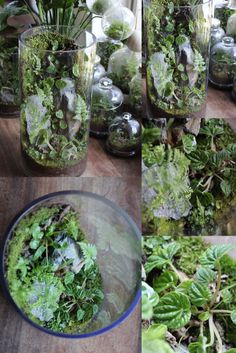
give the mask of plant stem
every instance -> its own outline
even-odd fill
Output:
[[[231,314],[231,311],[229,310],[211,310],[212,313],[218,313],[227,314]]]
[[[215,304],[220,291],[221,285],[221,274],[222,276],[221,270],[221,266],[219,262],[218,262],[216,267],[218,272],[217,281],[217,285],[216,290],[214,294],[210,304],[210,308],[212,308]]]
[[[206,343],[206,348],[208,347],[212,347],[214,343],[215,339],[214,330],[213,324],[214,325],[213,319],[213,315],[210,315],[209,322],[210,339],[210,341],[207,345]]]
[[[221,337],[217,328],[214,323],[213,321],[213,327],[214,333],[217,339],[219,346],[217,350],[217,353],[222,353],[223,351],[223,345]]]

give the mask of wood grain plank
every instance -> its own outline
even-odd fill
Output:
[[[0,352],[4,353],[74,353],[140,353],[140,307],[137,307],[130,317],[122,324],[110,332],[98,337],[92,339],[80,340],[59,339],[52,336],[47,335],[32,327],[27,323],[16,313],[14,309],[6,300],[0,290]],[[14,216],[28,203],[34,199],[48,193],[63,190],[74,189],[94,192],[107,198],[115,202],[130,214],[139,226],[140,224],[140,178],[135,177],[130,178],[37,178],[0,178],[0,242],[7,226]]]
[[[114,157],[105,151],[105,142],[94,138],[90,138],[89,144],[88,159],[86,171],[82,176],[85,177],[99,176],[97,177],[108,176],[112,176],[116,177],[125,176],[129,176],[131,172],[135,175],[140,175],[141,164],[140,157],[125,159]],[[20,146],[20,135],[19,118],[9,119],[0,117],[0,177],[25,176],[24,168],[21,157]]]

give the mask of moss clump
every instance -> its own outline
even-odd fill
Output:
[[[34,35],[30,38],[26,39],[26,44],[32,48],[33,49],[39,50],[58,51],[63,51],[74,50],[78,49],[78,46],[70,39],[63,35],[59,33],[47,31],[39,34]]]
[[[131,30],[130,26],[126,23],[122,21],[118,20],[117,20],[113,22],[112,23],[105,31],[105,34],[110,38],[114,39],[115,40],[122,40],[127,38],[131,32]]]

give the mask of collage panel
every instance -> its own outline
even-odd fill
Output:
[[[124,0],[118,1],[104,0],[54,1],[42,5],[40,0],[11,2],[7,1],[2,3],[0,25],[0,43],[3,49],[1,56],[0,79],[0,156],[1,160],[0,177],[29,176],[41,177],[70,176],[99,177],[124,177],[130,173],[130,168],[140,175],[141,123],[141,78],[140,74],[141,62],[141,0]]]
[[[5,191],[0,195],[1,233],[1,298],[0,302],[1,330],[0,351],[12,353],[35,352],[61,352],[78,353],[95,351],[99,353],[112,351],[116,353],[140,352],[140,259],[141,255],[140,228],[140,181],[136,178],[125,179],[117,178],[0,178],[0,188]]]
[[[235,1],[181,0],[143,0],[143,93],[142,178],[142,295],[142,353],[234,353],[236,349],[236,323],[235,319],[236,301],[235,293],[236,267],[236,143],[235,69],[236,57],[235,32],[236,6]]]

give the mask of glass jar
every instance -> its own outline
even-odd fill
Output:
[[[131,108],[134,112],[140,113],[142,110],[142,78],[141,73],[137,73],[133,78],[129,84],[130,91],[129,98],[129,104]]]
[[[78,27],[54,26],[47,26],[43,27],[36,27],[25,32],[20,37],[20,76],[22,104],[21,109],[21,143],[23,159],[27,175],[80,175],[84,172],[86,165],[89,132],[91,93],[96,47],[96,38],[90,33],[84,31],[78,35]]]
[[[24,208],[15,220],[11,223],[6,234],[3,247],[0,269],[0,276],[4,288],[12,305],[28,323],[46,333],[59,337],[80,339],[85,338],[92,338],[116,327],[130,315],[140,300],[141,245],[140,232],[135,223],[124,210],[109,200],[101,196],[91,193],[79,191],[63,191],[46,195],[32,202]],[[49,229],[47,222],[53,209],[65,206],[64,218],[68,212],[68,206],[73,208],[75,215],[74,223],[79,224],[87,242],[96,248],[96,264],[101,275],[104,297],[102,303],[98,306],[96,314],[90,324],[82,325],[80,319],[72,325],[68,331],[63,328],[59,331],[60,325],[51,327],[49,321],[46,326],[44,321],[35,320],[34,316],[29,314],[29,308],[23,307],[22,302],[16,294],[17,292],[11,284],[11,280],[8,275],[9,261],[12,251],[16,261],[20,258],[20,252],[25,240],[31,233],[31,229],[26,229],[26,238],[16,239],[16,229],[22,221],[37,214],[38,226],[42,231],[37,233],[45,236],[45,228]],[[53,241],[46,245],[49,250],[47,254],[41,252],[41,259],[52,258],[52,243],[56,243],[58,235],[51,226],[50,237]],[[78,229],[68,229],[67,238],[71,239],[75,237]],[[51,268],[44,265],[44,273],[49,275],[54,272]],[[18,252],[14,253],[11,246],[14,241],[18,246]],[[23,276],[19,276],[18,285],[22,287]],[[39,212],[43,207],[44,211],[39,218]],[[59,299],[63,304],[63,292]],[[28,289],[30,285],[29,281],[24,287]],[[29,267],[24,275],[29,277],[28,273]],[[30,251],[23,251],[24,255]],[[72,251],[72,258],[75,251]],[[86,282],[83,287],[87,287]],[[46,290],[45,297],[48,295]],[[45,244],[45,240],[41,245]]]
[[[225,0],[220,1],[218,0],[215,5],[215,12],[214,14],[215,18],[219,19],[221,23],[221,27],[225,30],[226,33],[227,27],[227,23],[229,18],[235,11],[233,7],[234,7],[232,2],[236,0],[231,1]]]
[[[236,48],[233,37],[224,37],[221,42],[214,45],[211,51],[210,63],[209,78],[210,82],[216,86],[223,88],[228,88],[233,86],[233,79],[236,72]]]
[[[112,79],[105,77],[100,80],[98,84],[94,85],[92,91],[92,116],[90,128],[90,132],[92,136],[99,137],[106,137],[108,133],[108,129],[109,125],[112,121],[117,115],[122,104],[124,99],[123,95],[120,89],[113,85]]]
[[[232,99],[236,102],[236,74],[235,74],[233,82]]]
[[[137,120],[129,113],[126,112],[114,119],[112,123],[110,124],[109,129],[108,138],[106,142],[106,149],[111,153],[117,156],[124,157],[132,157],[138,154],[140,150],[141,144],[141,125],[138,120]]]
[[[89,10],[93,13],[97,15],[102,15],[109,9],[114,6],[113,4],[113,0],[86,0],[86,4]],[[120,1],[115,0],[118,2]]]
[[[211,48],[216,44],[219,42],[221,42],[223,38],[225,35],[225,31],[220,26],[220,20],[213,18],[212,22],[211,33]]]
[[[112,79],[114,84],[120,88],[124,94],[129,94],[129,84],[132,79],[138,72],[141,65],[141,54],[137,52],[131,50],[126,46],[112,54],[109,60],[108,69],[108,76]]]
[[[208,77],[208,57],[209,53],[211,21],[213,13],[213,1],[209,0],[205,2],[201,1],[199,5],[191,5],[191,1],[187,0],[182,1],[180,6],[174,6],[173,3],[164,5],[158,0],[146,0],[144,8],[145,17],[144,18],[144,38],[146,42],[146,51],[147,61],[146,65],[147,85],[147,95],[152,111],[153,118],[162,118],[175,117],[180,118],[205,117],[206,96]]]
[[[108,38],[104,38],[106,39],[100,40],[97,43],[97,53],[101,59],[101,66],[102,64],[107,71],[108,67],[109,60],[112,54],[123,47],[123,43],[119,41],[116,41]]]
[[[101,62],[101,58],[97,55],[95,61],[94,73],[93,80],[93,84],[95,84],[99,82],[101,78],[105,76],[106,75],[106,71],[104,67],[102,66],[100,62]]]
[[[130,37],[134,31],[135,29],[135,17],[132,11],[126,7],[120,6],[118,7],[112,8],[107,11],[104,15],[102,21],[102,27],[104,32],[106,36],[114,40],[117,40],[122,41]]]
[[[1,48],[0,59],[0,114],[5,116],[18,115],[19,113],[19,90],[18,67],[18,38],[11,38],[0,36],[0,44]]]

